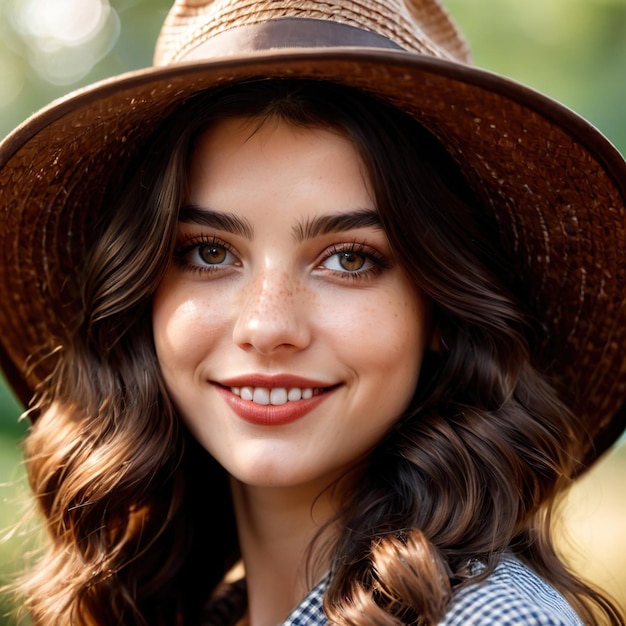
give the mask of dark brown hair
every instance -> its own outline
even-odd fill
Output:
[[[90,226],[89,253],[74,279],[83,314],[67,322],[55,373],[40,398],[41,414],[25,444],[29,481],[46,521],[50,544],[37,569],[25,578],[21,587],[36,624],[91,624],[162,625],[197,623],[203,603],[239,555],[226,473],[187,433],[164,389],[152,340],[150,301],[172,257],[178,210],[186,197],[186,173],[196,138],[215,121],[230,116],[275,117],[300,126],[336,128],[354,143],[368,171],[383,224],[396,257],[417,288],[431,297],[443,350],[427,357],[412,405],[367,460],[357,487],[350,491],[338,520],[342,531],[331,549],[333,573],[324,604],[331,622],[364,626],[435,623],[442,617],[454,589],[468,581],[473,563],[482,562],[486,576],[504,551],[517,555],[563,592],[590,624],[598,610],[613,624],[625,623],[611,603],[572,575],[556,556],[550,534],[551,514],[557,499],[577,470],[579,428],[541,369],[540,327],[525,303],[524,289],[494,225],[439,142],[408,115],[359,92],[323,82],[258,80],[219,89],[193,99],[168,119],[132,164],[126,164],[121,194],[111,187],[100,215]]]

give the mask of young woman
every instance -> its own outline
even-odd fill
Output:
[[[166,66],[113,80],[51,107],[6,141],[2,149],[2,299],[22,320],[2,313],[3,365],[15,388],[30,405],[31,431],[24,445],[28,476],[48,532],[47,551],[19,587],[35,624],[359,624],[624,624],[616,606],[571,573],[554,552],[550,519],[560,494],[623,430],[624,264],[623,161],[594,130],[549,100],[460,63],[464,48],[438,4],[401,7],[286,3],[280,7],[178,2],[163,30],[160,57]],[[254,31],[255,46],[289,48],[229,54]],[[553,151],[537,166],[546,139]]]

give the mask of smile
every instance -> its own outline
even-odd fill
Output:
[[[261,405],[271,405],[278,406],[283,405],[289,402],[296,402],[305,399],[309,399],[318,394],[321,393],[322,389],[291,387],[293,388],[271,388],[243,386],[245,387],[231,387],[229,391],[243,400],[252,402]]]
[[[231,380],[226,384],[216,384],[216,388],[222,396],[226,403],[236,415],[245,421],[258,426],[276,426],[285,425],[298,421],[313,411],[343,385],[318,386],[312,381],[306,381],[310,385],[304,384],[304,380],[291,376],[283,376],[270,381],[265,377],[260,377],[254,382],[248,377],[247,384],[239,384],[238,380]]]

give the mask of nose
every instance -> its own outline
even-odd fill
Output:
[[[310,303],[304,289],[286,272],[268,269],[247,286],[233,332],[234,343],[245,349],[253,349],[261,354],[268,355],[277,351],[290,350],[301,350],[307,347],[311,339],[309,320]]]

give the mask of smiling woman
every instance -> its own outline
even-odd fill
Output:
[[[15,587],[36,624],[352,625],[367,626],[481,624],[625,624],[611,600],[572,573],[554,551],[552,516],[560,496],[623,432],[626,340],[624,187],[626,165],[614,148],[588,124],[548,98],[468,64],[467,46],[438,2],[306,3],[220,3],[177,0],[156,48],[157,68],[119,77],[74,95],[33,117],[0,146],[0,252],[0,298],[37,322],[26,326],[0,306],[1,361],[33,424],[25,443],[26,471],[49,538],[39,563]]]
[[[374,207],[363,163],[348,137],[324,129],[297,127],[280,119],[233,118],[213,124],[200,138],[191,159],[188,197],[193,206],[211,207],[210,219],[189,220],[188,212],[180,219],[174,261],[154,296],[153,317],[156,350],[168,391],[194,436],[242,485],[294,485],[307,482],[313,488],[312,499],[373,447],[410,403],[430,329],[425,297],[413,288],[393,254]],[[300,397],[287,402],[287,392]],[[223,224],[239,224],[235,232]]]

